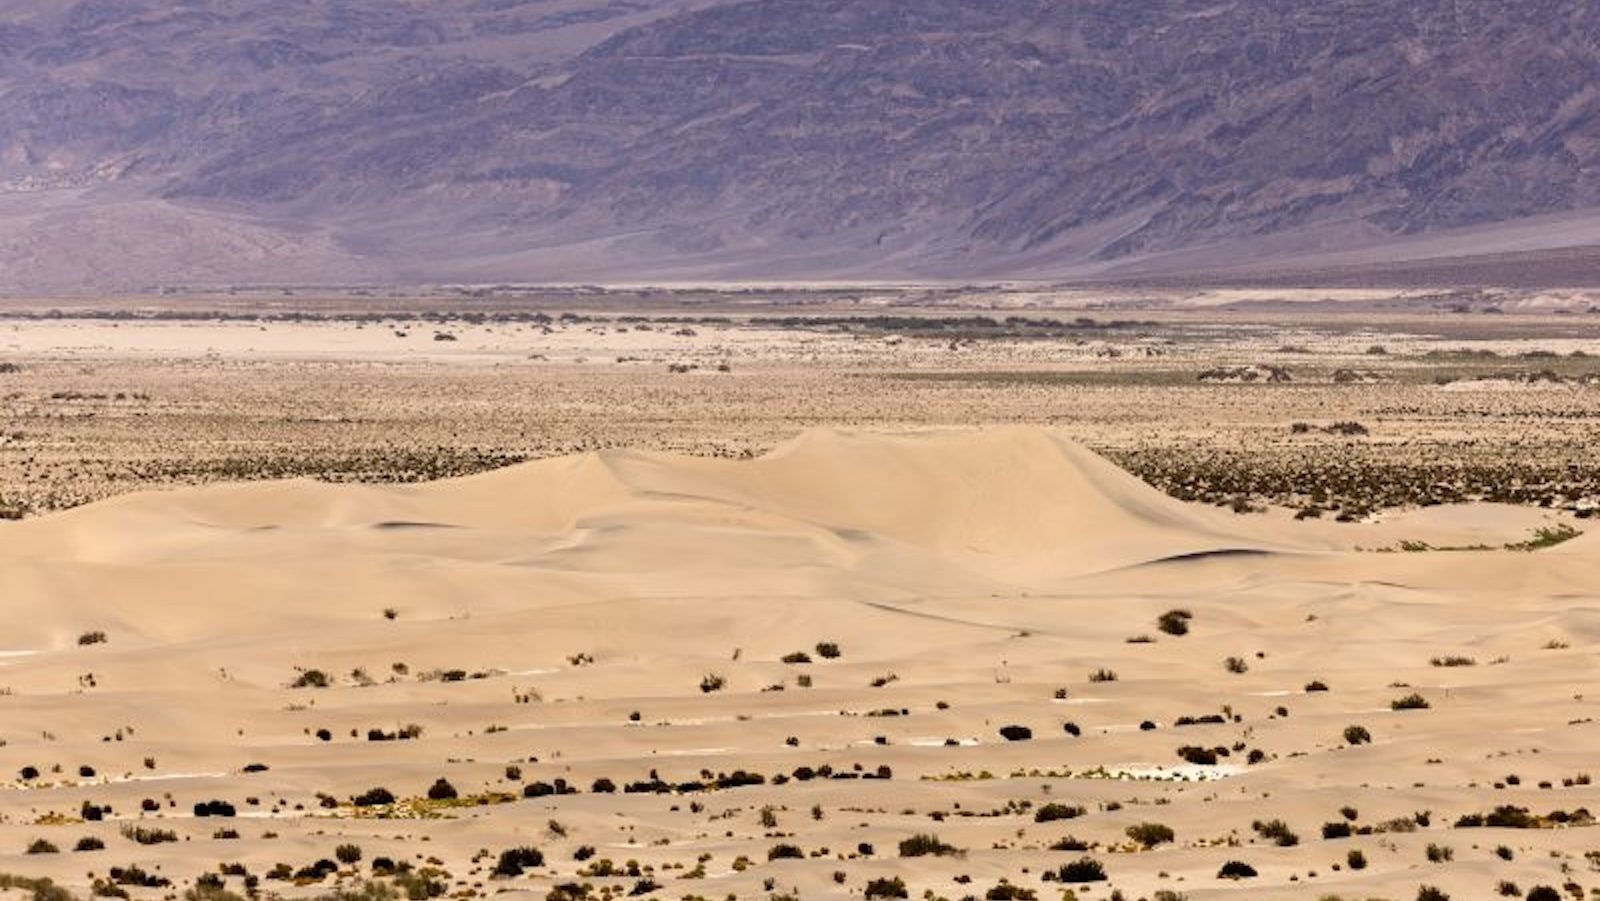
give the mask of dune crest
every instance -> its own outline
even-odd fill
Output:
[[[897,434],[833,429],[809,431],[761,458],[734,461],[628,451],[608,451],[538,461],[476,476],[416,486],[329,485],[303,481],[217,486],[129,496],[14,527],[7,545],[16,552],[85,562],[124,563],[272,556],[312,534],[325,555],[384,552],[458,557],[473,544],[502,551],[475,559],[602,571],[666,571],[699,561],[730,566],[854,566],[872,551],[925,556],[924,565],[942,565],[1004,582],[1047,580],[1166,559],[1224,551],[1265,549],[1260,542],[1234,534],[1215,514],[1176,502],[1059,434],[1029,426],[996,429],[920,431]]]

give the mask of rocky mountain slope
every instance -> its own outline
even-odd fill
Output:
[[[850,276],[983,277],[1161,270],[1341,252],[1600,206],[1600,19],[1583,0],[1372,2],[1368,0],[1153,0],[1135,5],[1111,0],[542,0],[299,0],[261,5],[240,0],[85,0],[75,3],[0,2],[0,287],[125,287],[173,282]],[[1574,243],[1556,226],[1535,245]]]

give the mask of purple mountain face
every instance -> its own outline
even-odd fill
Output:
[[[1052,277],[1503,252],[1600,243],[1600,18],[1588,1],[1368,0],[328,0],[0,0],[0,289],[132,289],[169,284],[687,279]]]

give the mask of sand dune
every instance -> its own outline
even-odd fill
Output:
[[[184,884],[228,860],[262,876],[280,861],[301,869],[347,842],[363,846],[362,874],[379,854],[414,863],[454,892],[547,891],[575,879],[666,897],[860,894],[868,878],[903,878],[913,896],[981,894],[1003,878],[1053,897],[1040,874],[1089,855],[1130,898],[1168,889],[1194,898],[1409,897],[1424,883],[1486,898],[1499,878],[1558,884],[1588,845],[1583,816],[1526,830],[1454,828],[1459,817],[1510,803],[1544,814],[1600,806],[1600,794],[1578,775],[1593,765],[1600,552],[1592,534],[1536,553],[1505,549],[1551,518],[1509,508],[1458,508],[1403,514],[1369,527],[1238,516],[1169,499],[1054,431],[1008,428],[909,432],[813,431],[755,460],[716,460],[619,450],[543,461],[415,487],[336,485],[299,481],[143,493],[0,527],[0,590],[9,618],[0,650],[0,870],[48,875],[81,889],[108,867],[139,863]],[[547,861],[521,877],[485,881],[500,849],[538,845]],[[899,841],[931,830],[964,856],[902,858]],[[591,790],[595,780],[648,781],[653,771],[676,789],[612,794]],[[1143,821],[1171,826],[1176,839],[1144,850],[1124,830]],[[130,820],[189,840],[142,845],[118,832]],[[763,784],[716,789],[697,784],[740,768],[763,776]],[[1282,818],[1302,841],[1282,847],[1250,824]],[[824,767],[890,779],[794,779],[799,767]],[[1439,547],[1463,538],[1495,550],[1398,551],[1405,538]],[[640,861],[639,876],[596,875],[598,858]],[[236,805],[237,817],[195,818],[192,805],[216,799]],[[1260,872],[1253,880],[1218,880],[1218,867],[1237,858]],[[1050,801],[1083,807],[1068,823],[1034,817]],[[466,799],[444,806],[425,795],[443,777]],[[398,803],[361,807],[351,799],[381,785]],[[1158,616],[1184,608],[1187,635],[1158,628]],[[525,787],[559,778],[579,789],[565,797]],[[1428,863],[1428,842],[1453,846],[1453,861]],[[102,839],[105,851],[66,852],[84,834]],[[1427,710],[1391,709],[1410,692],[1428,700]],[[1333,820],[1370,834],[1320,837]],[[84,822],[83,803],[111,805],[108,817]],[[785,842],[801,848],[800,860],[766,858]],[[65,853],[22,854],[39,837]],[[1027,726],[1031,740],[1006,740],[1004,726]],[[1359,724],[1373,741],[1351,744],[1344,730]],[[1088,850],[1051,849],[1070,833]],[[1365,869],[1346,866],[1350,848],[1366,854]]]

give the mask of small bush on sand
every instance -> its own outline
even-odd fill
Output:
[[[1188,633],[1193,615],[1188,609],[1174,609],[1162,614],[1157,620],[1158,629],[1166,634],[1174,636],[1182,636]]]
[[[1130,826],[1125,830],[1128,837],[1137,843],[1148,849],[1158,845],[1174,841],[1175,836],[1174,830],[1164,824],[1148,822]]]
[[[936,836],[931,834],[917,834],[900,842],[898,847],[900,857],[944,856],[960,854],[960,849],[945,843]]]

